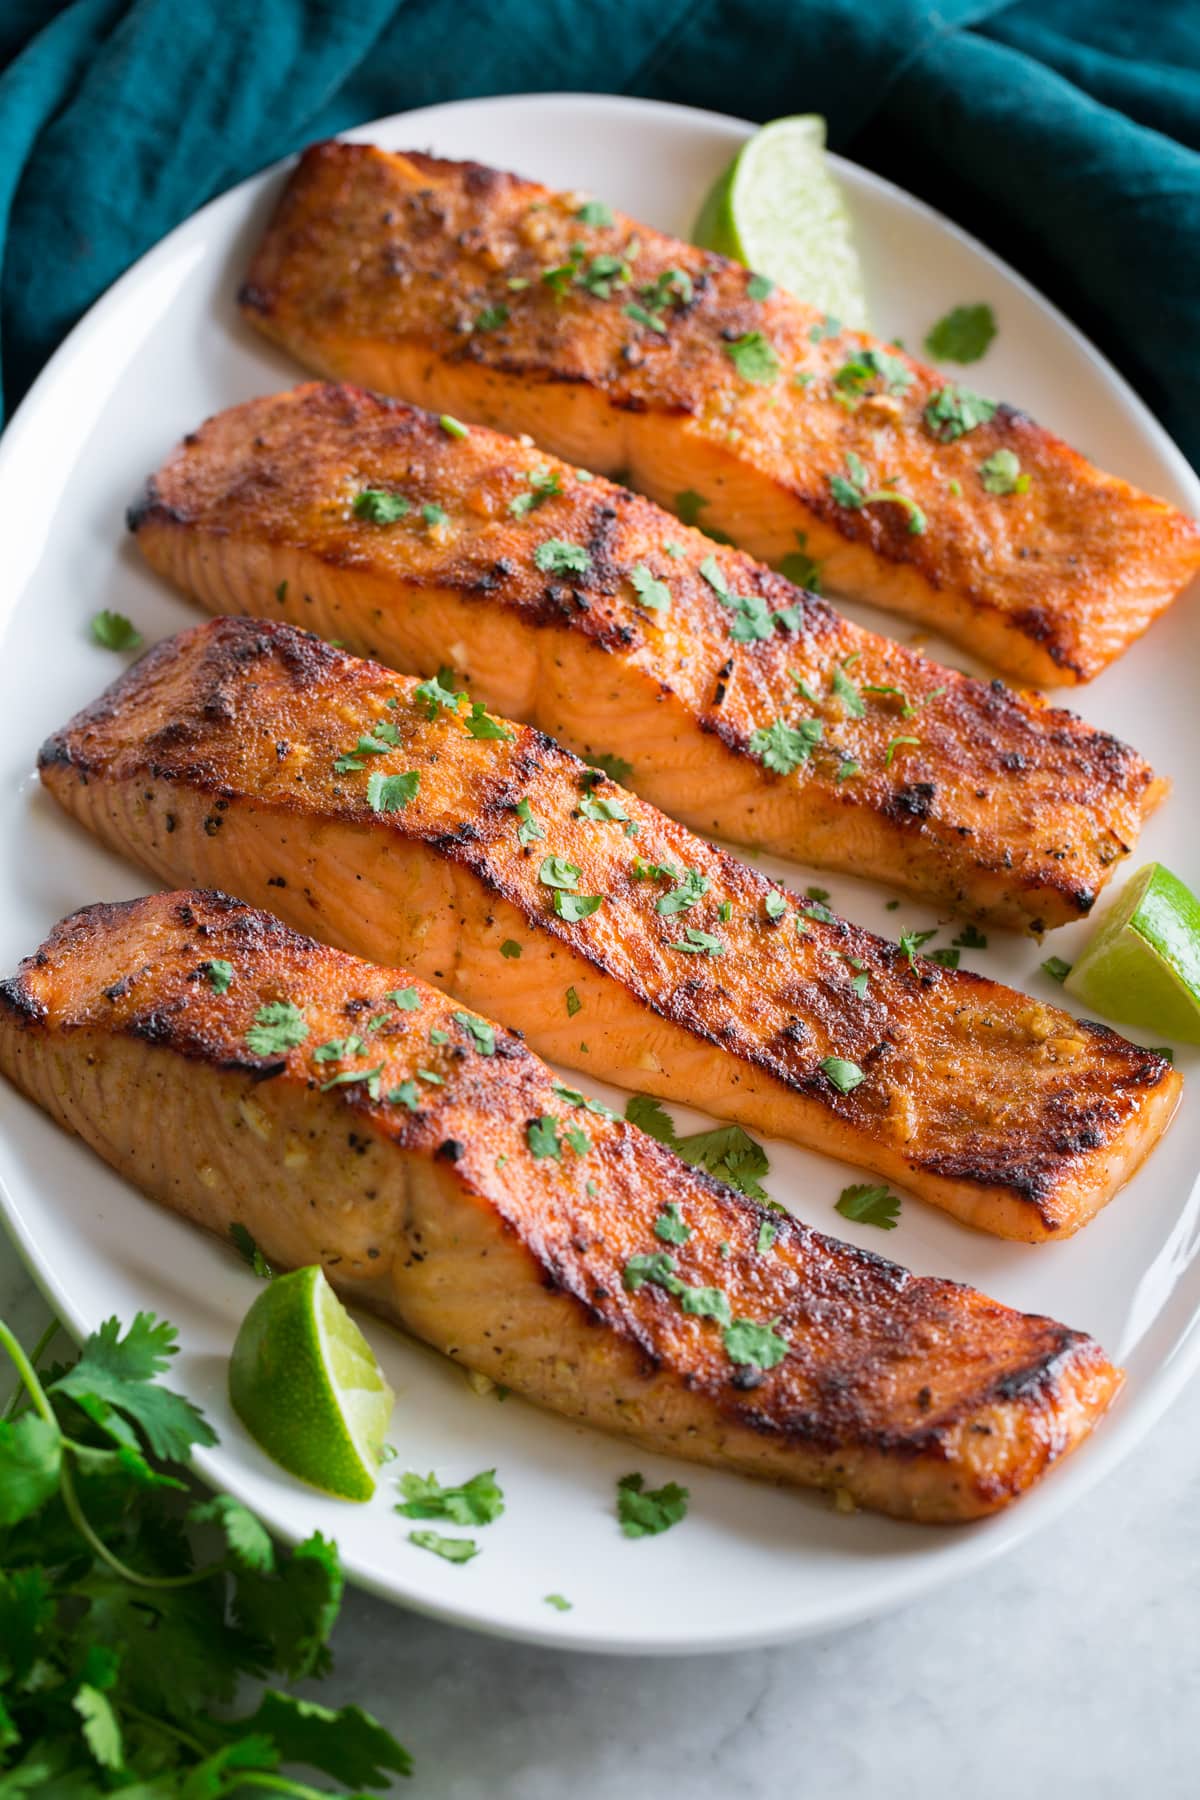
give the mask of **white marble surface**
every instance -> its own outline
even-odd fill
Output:
[[[414,1752],[417,1774],[402,1790],[417,1800],[632,1800],[659,1794],[695,1800],[938,1800],[951,1795],[969,1800],[1193,1800],[1200,1791],[1200,1386],[1194,1386],[1128,1462],[1061,1525],[989,1570],[888,1619],[792,1647],[739,1655],[657,1661],[565,1655],[489,1641],[350,1594],[335,1639],[336,1673],[319,1687],[326,1703],[358,1702],[377,1712]],[[28,1342],[40,1329],[47,1311],[0,1235],[0,1311]]]

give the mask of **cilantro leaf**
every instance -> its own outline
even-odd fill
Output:
[[[540,865],[538,877],[541,884],[563,891],[574,889],[581,876],[581,869],[567,858],[552,854],[545,857]]]
[[[62,1435],[55,1424],[30,1411],[14,1421],[0,1420],[0,1528],[12,1527],[36,1512],[58,1491],[62,1456]],[[7,1645],[5,1635],[0,1632],[0,1671],[2,1675]],[[3,1598],[0,1592],[0,1624],[3,1620]]]
[[[260,1279],[269,1280],[273,1278],[274,1271],[263,1255],[252,1235],[244,1224],[236,1220],[229,1228],[229,1235],[236,1249],[243,1259]]]
[[[646,1490],[644,1476],[635,1471],[617,1481],[617,1515],[624,1535],[633,1538],[659,1534],[683,1520],[688,1509],[689,1491],[672,1481],[655,1490]]]
[[[515,734],[499,721],[490,716],[482,702],[477,701],[472,704],[470,713],[463,721],[466,730],[473,739],[511,742]]]
[[[811,593],[819,594],[821,590],[821,578],[822,564],[810,556],[807,551],[807,532],[796,531],[798,549],[785,555],[778,564],[779,571],[787,580]]]
[[[406,516],[411,510],[411,503],[403,496],[388,490],[367,488],[360,491],[353,501],[352,510],[356,517],[377,524],[392,524]]]
[[[678,1138],[673,1146],[684,1161],[704,1169],[715,1178],[737,1189],[748,1197],[762,1201],[768,1197],[759,1180],[769,1174],[769,1160],[763,1147],[739,1125],[728,1125]]]
[[[992,307],[986,303],[956,306],[936,323],[925,336],[924,345],[927,354],[936,359],[953,361],[964,364],[978,360],[985,354],[996,334],[997,328]]]
[[[443,1486],[432,1472],[425,1478],[411,1471],[398,1478],[403,1500],[394,1507],[399,1514],[414,1519],[447,1519],[459,1525],[486,1525],[502,1515],[505,1509],[503,1493],[495,1479],[495,1469],[482,1471],[460,1486]]]
[[[901,1207],[901,1199],[890,1192],[886,1184],[861,1183],[848,1186],[844,1189],[835,1205],[835,1210],[845,1218],[889,1230],[896,1227]]]
[[[1051,956],[1042,962],[1040,966],[1042,971],[1051,979],[1060,984],[1064,982],[1071,971],[1072,965],[1058,956]]]
[[[144,641],[142,635],[125,615],[115,611],[104,609],[94,614],[90,622],[90,630],[93,640],[102,647],[117,652],[132,651],[140,648]]]
[[[751,384],[770,385],[776,381],[780,372],[780,360],[770,340],[760,331],[754,330],[724,344],[725,352],[740,377]]]
[[[667,584],[654,576],[645,563],[639,562],[630,571],[629,579],[642,605],[653,611],[665,611],[669,609],[671,596]]]
[[[440,674],[420,683],[413,689],[412,698],[426,710],[426,716],[431,720],[436,717],[441,708],[456,714],[463,701],[467,698],[466,694],[443,684]]]
[[[535,1159],[553,1159],[561,1161],[561,1142],[558,1135],[558,1122],[553,1115],[546,1114],[537,1119],[529,1121],[526,1128],[527,1145]]]
[[[613,225],[614,217],[610,207],[604,201],[588,200],[577,209],[574,216],[581,222],[590,227],[608,227]]]
[[[229,990],[234,978],[233,965],[224,959],[213,959],[203,964],[202,968],[208,979],[211,989],[218,994],[223,994]]]
[[[544,1596],[544,1603],[551,1606],[557,1611],[562,1612],[572,1610],[572,1603],[559,1593],[552,1593]]]
[[[485,308],[476,317],[473,328],[476,332],[489,332],[497,329],[509,321],[509,307],[500,301]]]
[[[1021,472],[1019,459],[1011,449],[1001,448],[994,452],[979,465],[978,471],[982,485],[990,493],[1000,496],[1026,492],[1031,484],[1029,475]]]
[[[831,679],[832,693],[841,703],[850,718],[860,719],[866,716],[866,705],[859,690],[846,674],[844,668],[839,664],[834,667]]]
[[[667,1203],[654,1222],[654,1234],[666,1243],[679,1244],[686,1242],[692,1234],[691,1229],[684,1220],[677,1202],[673,1201]]]
[[[403,810],[414,798],[419,788],[420,771],[413,771],[387,776],[379,769],[370,775],[367,785],[366,796],[368,804],[374,812],[385,814]]]
[[[255,1023],[246,1032],[246,1045],[253,1054],[266,1057],[282,1054],[304,1042],[309,1034],[309,1027],[302,1011],[291,1001],[267,1002],[256,1010]]]
[[[628,1102],[625,1109],[625,1119],[667,1147],[675,1149],[679,1141],[677,1127],[658,1099],[643,1095],[634,1095]]]
[[[530,470],[527,476],[530,491],[516,495],[509,503],[508,510],[510,515],[517,518],[523,517],[563,491],[560,472],[543,467]]]
[[[952,442],[992,419],[997,411],[997,403],[983,397],[964,387],[952,384],[936,392],[927,403],[923,416],[929,431],[942,443]]]
[[[591,556],[584,546],[560,539],[551,538],[544,541],[535,549],[533,559],[539,570],[552,574],[585,574],[591,567]]]
[[[963,949],[984,950],[988,949],[988,938],[972,923],[967,923],[957,937],[951,941],[955,946]]]
[[[474,1047],[481,1056],[489,1057],[495,1054],[495,1027],[488,1021],[466,1012],[457,1011],[452,1014],[453,1019],[466,1032],[473,1042]]]
[[[747,282],[746,290],[748,298],[758,301],[768,298],[775,288],[775,282],[769,278],[756,273],[751,273]]]
[[[265,1528],[243,1504],[228,1494],[218,1493],[209,1500],[192,1506],[186,1515],[191,1524],[209,1524],[220,1528],[230,1555],[241,1568],[272,1575],[276,1567],[274,1545]]]
[[[82,1720],[83,1737],[96,1762],[103,1768],[113,1771],[121,1771],[124,1763],[124,1751],[121,1729],[111,1703],[104,1693],[89,1683],[83,1681],[77,1689],[71,1701],[72,1707]]]
[[[715,957],[725,954],[726,945],[718,938],[694,926],[686,926],[683,939],[672,942],[668,947],[678,952],[697,955],[705,954]]]
[[[778,1334],[772,1326],[739,1319],[726,1326],[723,1335],[724,1348],[731,1361],[739,1365],[749,1365],[763,1369],[774,1368],[787,1354],[790,1346],[786,1340]]]
[[[580,816],[594,822],[628,822],[629,817],[621,800],[614,798],[589,796],[582,798],[579,807]]]
[[[479,1547],[473,1539],[446,1536],[431,1530],[418,1529],[408,1533],[409,1540],[414,1546],[428,1551],[453,1564],[464,1564],[479,1554]]]
[[[519,959],[522,954],[522,945],[515,940],[507,939],[500,946],[500,954],[507,959]]]
[[[552,896],[553,911],[566,922],[579,922],[597,912],[603,904],[603,896],[578,894],[556,889]]]
[[[865,1080],[864,1072],[854,1061],[835,1056],[828,1056],[818,1065],[821,1071],[835,1088],[843,1095],[849,1094]]]
[[[120,1442],[125,1440],[111,1418],[113,1411],[139,1428],[153,1454],[167,1460],[186,1461],[193,1444],[210,1445],[218,1440],[200,1411],[187,1399],[155,1383],[154,1376],[165,1370],[176,1351],[176,1328],[148,1313],[139,1311],[122,1339],[117,1318],[110,1318],[86,1339],[77,1362],[46,1388],[51,1397],[71,1397],[94,1422]]]
[[[767,769],[784,776],[791,774],[808,759],[823,736],[823,722],[819,719],[804,719],[791,726],[782,718],[776,718],[771,724],[756,729],[748,740],[750,753],[760,759]]]
[[[937,935],[937,927],[919,932],[915,930],[903,933],[899,940],[899,949],[908,959],[910,969],[915,967],[915,959],[917,951],[927,942]]]
[[[406,1776],[412,1772],[412,1758],[385,1728],[355,1704],[332,1710],[313,1701],[267,1689],[255,1713],[239,1724],[239,1729],[268,1739],[282,1762],[303,1764],[321,1771],[352,1791],[389,1786],[389,1772]],[[200,1800],[199,1794],[188,1799]]]
[[[618,756],[604,753],[592,753],[584,759],[589,767],[599,770],[621,785],[627,785],[634,772],[634,765]]]
[[[767,1253],[773,1246],[778,1235],[778,1226],[773,1220],[765,1219],[760,1223],[755,1246],[757,1254],[762,1255]]]
[[[688,869],[678,885],[657,899],[655,909],[660,916],[673,916],[691,909],[708,890],[710,886],[709,878],[697,871]]]

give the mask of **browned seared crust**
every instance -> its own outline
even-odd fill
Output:
[[[501,739],[470,736],[464,715],[428,712],[414,682],[286,626],[223,618],[161,643],[42,749],[42,779],[71,813],[166,881],[211,881],[273,906],[291,922],[382,962],[402,962],[526,1033],[538,1051],[626,1085],[666,1094],[864,1165],[984,1229],[1030,1241],[1071,1234],[1113,1195],[1168,1124],[1181,1081],[1162,1056],[980,976],[947,970],[816,910],[607,780],[533,729],[501,725]],[[604,897],[600,910],[574,921],[558,916],[542,865],[549,855],[578,867],[577,893]],[[415,774],[417,791],[399,811],[372,811],[372,779]],[[857,1064],[865,1079],[841,1093],[823,1065],[832,1056]],[[695,904],[674,911],[684,872],[694,873]],[[376,730],[394,734],[394,746],[352,754]],[[520,841],[522,801],[542,835]],[[609,818],[586,816],[597,797],[609,802]]]
[[[86,909],[69,917],[0,989],[0,1071],[158,1201],[221,1234],[240,1222],[279,1267],[319,1260],[341,1294],[381,1312],[462,1362],[558,1411],[629,1435],[654,1449],[785,1481],[834,1489],[900,1517],[947,1522],[1001,1509],[1088,1434],[1121,1381],[1095,1341],[1044,1318],[1019,1314],[959,1284],[919,1277],[740,1198],[626,1123],[583,1109],[516,1037],[497,1028],[494,1055],[481,1054],[459,1008],[400,969],[383,970],[299,936],[272,917],[216,893],[184,892]],[[775,1324],[790,1348],[772,1370],[731,1362],[717,1321],[689,1316],[658,1286],[626,1287],[629,1258],[663,1249],[653,1222],[670,1199],[693,1233],[673,1254],[683,1280],[724,1291],[734,1317]],[[259,1006],[283,999],[302,1009],[309,1033],[301,1046],[264,1059],[246,1047]],[[547,1116],[587,1137],[557,1159],[532,1157],[526,1122]],[[315,1059],[319,1045],[359,1032],[368,1048],[344,1065]],[[378,1070],[377,1098],[360,1082],[327,1090],[331,1067]],[[229,991],[217,994],[206,971],[215,958],[232,967]],[[417,1111],[386,1096],[408,1082],[420,1088]],[[400,1012],[389,995],[415,985],[418,1007]],[[770,1250],[756,1249],[765,1219],[779,1232]]]
[[[685,490],[704,498],[703,519],[771,563],[793,550],[798,529],[825,567],[826,586],[924,620],[1014,675],[1041,682],[1085,681],[1125,650],[1200,568],[1200,529],[1174,508],[1095,468],[1050,432],[1009,407],[947,444],[925,419],[926,407],[951,381],[859,332],[832,330],[818,313],[779,290],[753,300],[746,269],[621,217],[596,227],[578,217],[579,199],[480,166],[325,142],[299,159],[240,296],[245,316],[321,375],[351,380],[512,432],[528,431],[546,448],[606,474],[626,469],[635,485],[668,506]],[[830,477],[853,475],[847,456],[860,458],[868,491],[899,485],[924,514],[925,530],[914,535],[905,507],[888,500],[853,509],[835,496]],[[880,375],[848,388],[835,379],[861,349],[883,352],[909,377],[901,392]],[[730,347],[759,332],[778,358],[778,378],[757,384],[736,367]],[[999,449],[1016,454],[1028,489],[998,495],[985,488],[979,467]]]
[[[1040,930],[1085,915],[1167,786],[1134,751],[1063,710],[962,676],[847,621],[773,572],[681,525],[648,500],[479,426],[463,441],[449,436],[430,413],[353,389],[312,384],[223,412],[186,438],[155,477],[130,519],[148,560],[215,611],[289,619],[411,673],[455,663],[487,705],[538,726],[584,756],[615,751],[633,763],[630,786],[695,829],[894,885],[993,924]],[[750,745],[775,720],[818,720],[823,741],[790,775],[770,772]],[[747,642],[734,635],[735,615],[705,576],[716,570],[731,592],[762,600],[776,624]],[[383,526],[354,512],[364,488],[400,496],[409,512]],[[535,559],[549,539],[585,549],[587,567],[567,574],[542,571]],[[648,574],[670,594],[666,609],[642,605],[633,581]]]

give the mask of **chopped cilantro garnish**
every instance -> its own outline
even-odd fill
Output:
[[[512,741],[514,736],[504,725],[489,714],[482,702],[477,701],[472,704],[470,713],[462,721],[465,728],[471,737],[477,740],[500,741]]]
[[[545,838],[545,829],[533,813],[530,801],[524,796],[517,804],[515,810],[518,823],[517,838],[521,846],[527,846],[538,840]]]
[[[384,1066],[382,1063],[370,1069],[340,1071],[321,1085],[320,1092],[324,1093],[338,1087],[365,1084],[370,1098],[376,1101],[380,1096],[380,1084]]]
[[[709,505],[708,499],[694,490],[685,490],[675,495],[672,508],[683,523],[694,527],[698,524],[700,511]]]
[[[1052,956],[1042,962],[1040,966],[1043,972],[1051,979],[1057,983],[1062,984],[1071,971],[1072,964],[1057,956]]]
[[[787,900],[781,892],[771,891],[766,897],[764,904],[767,917],[773,920],[781,918],[787,910]]]
[[[832,315],[825,315],[820,322],[811,326],[808,334],[810,342],[816,344],[837,335],[842,329],[841,321]]]
[[[622,758],[613,754],[594,752],[585,757],[584,761],[591,767],[597,769],[606,774],[617,783],[627,785],[634,772],[634,765]]]
[[[546,1114],[537,1119],[528,1122],[526,1132],[528,1146],[532,1155],[537,1159],[553,1159],[561,1161],[562,1144],[558,1134],[558,1122],[553,1115]]]
[[[604,201],[588,200],[577,209],[573,216],[588,227],[608,227],[613,225],[614,217],[610,207]]]
[[[781,775],[789,775],[808,759],[823,737],[823,722],[818,719],[802,720],[791,726],[783,718],[777,718],[768,726],[758,728],[749,739],[749,752],[760,759],[767,768]]]
[[[411,504],[407,498],[390,490],[366,488],[360,491],[354,498],[352,510],[356,517],[378,524],[391,524],[405,517],[411,510]]]
[[[652,312],[636,301],[625,304],[624,313],[635,322],[660,334],[666,334],[667,327],[661,314]]]
[[[229,989],[234,979],[234,970],[231,963],[223,959],[213,959],[201,965],[213,991],[218,994],[225,994]]]
[[[960,953],[958,948],[952,946],[939,948],[926,953],[926,960],[937,964],[949,970],[955,970],[959,967]]]
[[[566,991],[565,1000],[568,1017],[575,1017],[582,1009],[582,1002],[573,984]]]
[[[922,931],[910,931],[902,934],[899,940],[899,948],[902,954],[907,956],[910,968],[915,967],[915,959],[917,951],[927,942],[937,935],[937,927]]]
[[[996,403],[958,385],[949,385],[932,396],[924,410],[924,420],[929,430],[940,442],[947,443],[955,440],[992,419],[998,409]]]
[[[982,304],[956,306],[931,328],[924,341],[925,350],[932,358],[965,364],[979,360],[985,353],[996,334],[995,315],[990,305]]]
[[[988,949],[988,938],[972,923],[968,923],[963,928],[959,935],[952,940],[953,945],[962,949],[983,950]]]
[[[568,859],[555,855],[546,855],[539,869],[539,880],[543,885],[562,890],[574,889],[581,875],[581,869]]]
[[[432,1472],[424,1477],[410,1470],[399,1478],[398,1485],[404,1499],[394,1507],[396,1512],[413,1519],[447,1519],[458,1525],[487,1525],[502,1515],[505,1509],[503,1493],[495,1479],[496,1469],[482,1471],[459,1486],[443,1486]]]
[[[584,895],[556,890],[552,897],[552,903],[555,913],[566,922],[578,922],[596,913],[603,904],[603,896],[591,895]]]
[[[691,1229],[684,1220],[677,1202],[672,1201],[667,1203],[656,1219],[653,1228],[656,1236],[666,1243],[682,1244],[691,1237]]]
[[[449,514],[439,505],[432,502],[425,502],[420,509],[423,521],[432,528],[445,524],[448,520]]]
[[[838,699],[849,716],[856,719],[862,719],[866,713],[866,705],[859,690],[846,674],[843,666],[839,664],[833,668],[831,680],[832,693]]]
[[[572,1610],[572,1603],[559,1593],[552,1593],[544,1596],[544,1603],[561,1612]]]
[[[321,1063],[341,1061],[363,1053],[367,1049],[366,1041],[358,1034],[352,1034],[344,1038],[329,1040],[317,1046],[313,1052],[314,1063]]]
[[[835,1205],[835,1210],[844,1218],[889,1230],[896,1228],[901,1207],[901,1199],[889,1191],[886,1184],[876,1185],[862,1183],[846,1186]]]
[[[411,1011],[419,1009],[420,1003],[419,993],[415,985],[404,988],[390,991],[384,997],[403,1011]]]
[[[579,812],[582,817],[594,822],[628,822],[628,815],[620,799],[588,795],[581,799],[579,806]]]
[[[774,290],[775,286],[774,280],[756,273],[751,273],[747,282],[746,292],[750,299],[757,301],[766,300]]]
[[[369,777],[366,793],[367,803],[376,813],[389,813],[403,810],[414,798],[418,790],[420,779],[419,770],[388,776],[376,769]]]
[[[901,735],[891,738],[886,746],[885,757],[885,767],[891,767],[897,750],[902,747],[920,747],[920,739],[910,735]]]
[[[495,1053],[495,1027],[489,1022],[466,1012],[458,1011],[452,1014],[452,1019],[466,1031],[472,1040],[475,1048],[481,1056],[490,1057]]]
[[[657,914],[671,916],[691,909],[708,890],[710,886],[709,878],[695,870],[687,870],[678,885],[658,898],[656,905]]]
[[[629,579],[641,603],[650,610],[665,611],[670,607],[670,590],[666,583],[655,577],[645,563],[639,562],[630,571]]]
[[[1021,472],[1019,460],[1011,449],[1002,448],[995,451],[979,465],[978,470],[982,485],[990,493],[1000,496],[1026,492],[1031,484],[1029,475]]]
[[[680,1140],[674,1122],[659,1100],[650,1096],[635,1095],[626,1103],[625,1118],[652,1137],[674,1150]]]
[[[739,1365],[748,1365],[764,1369],[774,1368],[788,1354],[789,1344],[772,1326],[739,1319],[726,1326],[723,1335],[724,1348],[731,1361]]]
[[[508,938],[500,945],[500,952],[503,957],[510,959],[519,959],[522,954],[522,946],[514,940]]]
[[[446,1536],[427,1529],[418,1529],[409,1532],[408,1539],[414,1546],[428,1551],[453,1564],[464,1564],[479,1554],[479,1548],[473,1539]]]
[[[510,501],[508,510],[512,517],[523,517],[553,497],[563,493],[559,471],[546,468],[537,468],[528,473],[529,491],[516,496]]]
[[[439,424],[442,430],[449,436],[455,439],[465,439],[469,434],[468,427],[452,416],[447,414],[442,414],[439,418]]]
[[[508,307],[503,303],[497,303],[487,307],[478,314],[474,322],[474,330],[478,332],[491,332],[508,322],[510,316]]]
[[[709,1174],[735,1188],[750,1198],[762,1201],[768,1198],[759,1178],[769,1175],[769,1161],[764,1148],[739,1125],[729,1125],[677,1138],[672,1146],[687,1163],[706,1169]]]
[[[309,1026],[301,1010],[292,1001],[274,1001],[260,1006],[255,1015],[255,1022],[247,1032],[246,1043],[252,1054],[266,1056],[281,1054],[305,1041],[309,1034]]]
[[[388,1103],[403,1105],[413,1112],[417,1111],[420,1103],[419,1091],[414,1080],[406,1080],[398,1086],[390,1090],[385,1097]]]
[[[833,376],[834,385],[843,392],[852,395],[860,395],[877,382],[881,383],[888,394],[902,394],[912,384],[913,375],[906,365],[887,351],[866,347],[855,351]]]
[[[821,593],[821,564],[807,553],[807,532],[796,531],[798,549],[785,555],[778,564],[779,571],[790,582],[813,593]]]
[[[143,642],[143,636],[125,615],[109,609],[102,609],[93,615],[90,622],[90,630],[93,640],[102,647],[117,652],[131,651],[140,648]]]
[[[777,379],[780,371],[779,357],[769,339],[760,331],[755,330],[747,333],[735,340],[724,345],[725,352],[732,362],[739,376],[745,381],[759,385],[769,385]]]
[[[835,473],[827,476],[832,497],[840,505],[850,510],[859,510],[876,503],[892,503],[903,507],[907,513],[907,527],[910,534],[919,535],[926,531],[927,522],[925,514],[912,497],[893,487],[870,488],[868,475],[864,464],[854,452],[848,452],[845,459],[850,479]]]
[[[243,1259],[259,1278],[265,1280],[273,1279],[275,1271],[263,1255],[256,1241],[245,1225],[240,1222],[234,1222],[229,1229],[229,1235],[236,1249]]]
[[[635,1471],[623,1477],[617,1482],[617,1514],[624,1536],[635,1538],[660,1534],[686,1517],[689,1491],[673,1481],[656,1490],[646,1490],[643,1476]]]
[[[560,539],[551,538],[543,541],[535,550],[533,559],[537,567],[544,572],[561,575],[586,573],[591,567],[591,556],[584,546]]]
[[[706,954],[716,957],[724,954],[726,947],[720,939],[694,926],[687,926],[683,939],[670,943],[669,949],[690,954]]]
[[[756,1240],[756,1252],[761,1255],[766,1253],[773,1247],[778,1235],[778,1225],[770,1219],[764,1219],[760,1224]]]
[[[684,1286],[678,1296],[682,1311],[691,1316],[713,1319],[724,1325],[732,1324],[732,1312],[727,1295],[720,1288],[697,1286]]]
[[[440,708],[456,714],[462,702],[467,698],[466,694],[444,683],[440,674],[422,682],[413,689],[413,698],[425,711],[430,721],[436,717]]]
[[[835,1056],[829,1056],[821,1061],[819,1068],[833,1086],[842,1094],[848,1094],[865,1080],[864,1072],[854,1061]]]
[[[806,916],[826,924],[835,924],[837,920],[836,916],[824,902],[814,898],[810,895],[806,900],[803,910]]]

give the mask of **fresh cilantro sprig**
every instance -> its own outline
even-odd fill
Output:
[[[335,1711],[268,1687],[249,1711],[234,1707],[239,1682],[277,1674],[296,1681],[329,1672],[328,1640],[339,1611],[343,1582],[336,1546],[316,1533],[290,1553],[278,1549],[252,1514],[228,1494],[197,1500],[186,1475],[191,1447],[215,1443],[215,1434],[197,1407],[156,1381],[176,1351],[176,1331],[150,1313],[139,1313],[124,1333],[114,1318],[89,1337],[75,1361],[37,1372],[51,1332],[29,1355],[0,1320],[0,1347],[16,1368],[20,1384],[0,1427],[0,1791],[16,1800],[53,1792],[87,1800],[124,1789],[158,1800],[220,1800],[256,1788],[304,1800],[332,1791],[281,1769],[301,1764],[355,1794],[411,1771],[409,1755],[381,1725],[355,1705]],[[196,1545],[215,1544],[210,1560],[199,1560]]]

